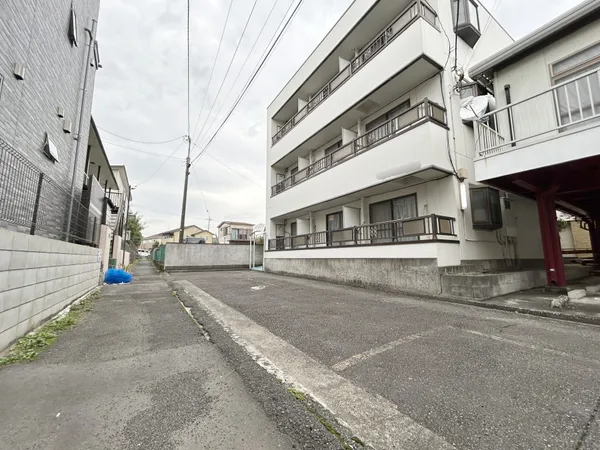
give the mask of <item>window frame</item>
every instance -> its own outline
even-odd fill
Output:
[[[572,83],[578,83],[575,79],[590,71],[596,70],[600,70],[600,40],[581,48],[574,52],[549,64],[548,67],[550,77],[551,85],[554,86],[564,83],[565,90]],[[597,121],[599,117],[581,117],[578,120],[569,120],[569,123],[564,123],[564,117],[561,113],[561,99],[558,91],[554,89],[554,106],[557,123],[560,132],[568,131],[576,127],[589,123],[590,120]],[[595,47],[598,47],[598,54],[572,67],[561,72],[555,72],[555,66],[588,50]],[[596,105],[594,97],[590,97],[590,101],[592,105]],[[571,111],[569,111],[567,116],[571,119]],[[565,91],[563,95],[569,95]],[[587,79],[589,75],[583,78]]]
[[[570,76],[575,76],[582,72],[582,69],[594,66],[600,62],[600,53],[598,56],[594,57],[589,60],[579,64],[576,66],[561,72],[555,73],[554,68],[557,65],[594,47],[599,46],[600,48],[600,41],[598,41],[579,49],[572,53],[549,64],[549,68],[551,80],[551,84],[554,85],[559,84],[568,80]]]
[[[387,203],[391,212],[391,221],[402,220],[408,220],[419,217],[418,198],[416,191],[415,193],[396,197],[389,199],[369,204],[369,223],[372,224],[371,220],[372,216],[372,207]],[[398,200],[411,198],[413,196],[415,207],[415,216],[413,217],[402,219],[398,218],[394,218],[394,202]],[[404,236],[401,224],[395,224],[392,229],[392,235],[389,239],[393,242],[402,242],[419,240],[419,236]]]
[[[1,73],[0,76],[0,100],[2,99],[2,95],[4,83],[4,77]]]

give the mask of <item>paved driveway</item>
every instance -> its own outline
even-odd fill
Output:
[[[599,403],[600,391],[600,327],[566,322],[406,296],[402,296],[259,272],[242,271],[177,274],[175,278],[188,280],[217,299],[236,309],[295,347],[359,386],[396,404],[399,410],[460,449],[600,449]]]
[[[93,309],[77,326],[61,335],[55,344],[35,361],[6,367],[0,370],[0,449],[144,449],[235,449],[256,448],[273,450],[294,448],[296,444],[280,432],[248,390],[240,377],[226,362],[217,348],[206,340],[165,282],[147,261],[142,261],[135,269],[134,284],[128,285],[104,286],[100,298],[93,301]]]

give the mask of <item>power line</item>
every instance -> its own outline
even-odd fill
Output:
[[[264,190],[264,186],[261,185],[255,181],[249,178],[240,172],[225,163],[211,154],[210,153],[206,153],[207,155],[228,169],[232,172],[236,174],[250,182],[254,184]]]
[[[208,113],[205,119],[202,127],[195,142],[195,143],[199,140],[199,136],[201,135],[212,112],[220,94],[228,75],[242,42],[245,35],[246,31],[254,12],[258,0],[254,0],[253,5],[245,24],[240,38],[238,42],[225,74],[220,85],[214,100]]]
[[[299,0],[296,6],[282,28],[264,57],[259,63],[255,69],[254,73],[244,87],[242,91],[236,100],[236,101],[226,116],[209,140],[205,146],[203,146],[199,154],[192,160],[192,165],[203,154],[219,133],[229,118],[233,113],[254,81],[279,41],[302,4],[304,0]]]
[[[223,27],[214,61],[213,62],[209,79],[208,83],[206,87],[201,105],[200,113],[199,113],[193,133],[191,133],[195,135],[199,122],[203,112],[206,100],[208,91],[213,77],[215,68],[217,63],[224,37],[232,8],[233,0],[230,0],[230,2],[224,26]]]
[[[124,146],[120,144],[105,140],[104,143],[106,143],[120,148],[129,150],[133,151],[152,156],[160,157],[164,158],[171,159],[183,160],[183,158],[172,157],[168,157],[167,155],[157,153],[149,152],[131,147],[125,146]]]
[[[155,176],[164,166],[169,159],[173,157],[173,156],[179,149],[183,144],[183,142],[181,142],[165,160],[161,165],[150,177],[143,181],[144,182],[139,183],[135,186],[136,188],[147,182]]]
[[[132,142],[146,145],[163,144],[170,143],[175,141],[179,139],[183,136],[179,136],[175,138],[169,140],[163,141],[141,141],[124,137],[100,127],[96,127],[103,131],[109,134],[124,140]]]
[[[265,29],[268,22],[271,16],[280,0],[275,0],[264,23],[255,40],[243,63],[241,68],[236,77],[223,102],[219,108],[218,112],[213,117],[210,124],[206,129],[208,134],[208,130],[210,130],[226,104],[234,88],[248,61],[262,34]],[[197,141],[201,142],[204,138],[202,136],[202,132],[199,133]],[[278,29],[281,24],[281,22],[276,30]],[[294,0],[292,0],[291,5]]]

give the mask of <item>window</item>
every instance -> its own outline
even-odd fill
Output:
[[[473,228],[483,230],[493,230],[500,229],[503,224],[499,191],[495,189],[486,187],[480,188],[470,188],[470,194]]]
[[[338,230],[343,228],[343,214],[342,211],[326,215],[327,244],[329,246],[336,245],[340,245],[340,242],[336,242],[334,231]]]
[[[476,44],[480,37],[480,24],[478,10],[478,6],[474,0],[452,0],[452,17],[455,31],[466,43],[472,47]]]
[[[389,111],[373,120],[366,125],[366,131],[368,132],[380,126],[386,122],[400,115],[404,112],[410,108],[410,100],[406,100],[399,105],[393,108]]]
[[[563,83],[591,71],[597,70],[587,76],[578,79],[557,88],[555,96],[559,126],[566,125],[600,115],[600,80],[598,70],[600,66],[600,42],[551,65],[552,80],[553,84]]]
[[[418,216],[417,199],[416,194],[400,197],[393,199],[380,202],[369,205],[369,220],[371,224],[395,221],[413,218]],[[395,223],[392,222],[374,226],[371,231],[373,238],[377,238],[377,242],[411,241],[419,238],[416,236],[410,236],[404,237],[403,225],[401,222]]]
[[[290,232],[291,236],[296,236],[297,234],[297,222],[292,222],[290,226]]]
[[[78,32],[77,19],[75,9],[71,6],[69,26],[68,32],[68,36],[70,41],[72,45],[77,46],[78,46]]]

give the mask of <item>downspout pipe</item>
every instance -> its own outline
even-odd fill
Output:
[[[71,227],[77,170],[77,164],[81,148],[83,122],[85,111],[85,107],[90,65],[91,65],[92,50],[96,37],[97,23],[97,19],[92,19],[92,26],[91,30],[87,28],[84,30],[88,33],[87,54],[84,64],[85,64],[83,82],[81,88],[81,92],[79,108],[79,118],[76,139],[75,153],[72,174],[70,193],[67,228],[65,235],[65,241],[68,241],[71,230]]]

